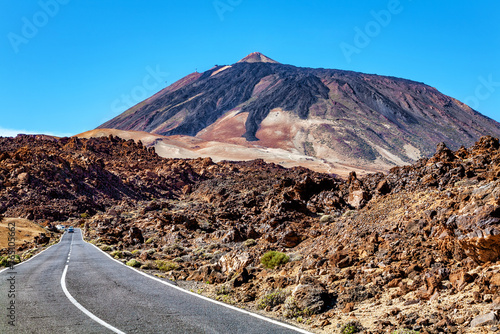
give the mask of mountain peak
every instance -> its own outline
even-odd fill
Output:
[[[500,123],[483,116],[464,104],[426,85],[409,80],[337,70],[306,68],[277,64],[269,58],[257,52],[249,55],[233,66],[219,66],[203,73],[196,73],[186,77],[100,126],[111,129],[144,131],[164,136],[180,135],[198,137],[191,143],[199,148],[214,144],[212,156],[232,160],[223,145],[235,144],[231,148],[243,161],[249,157],[260,157],[260,153],[250,153],[245,147],[263,147],[283,150],[275,159],[289,159],[325,166],[344,164],[345,168],[360,168],[366,170],[388,170],[396,165],[404,165],[433,154],[438,143],[443,142],[452,150],[471,145],[481,136],[489,134],[500,138]],[[205,140],[207,144],[193,144],[198,140]],[[292,159],[286,152],[295,152]]]
[[[261,62],[266,63],[280,63],[266,56],[259,52],[253,52],[245,57],[239,61],[237,62],[240,63],[244,62],[251,63]]]

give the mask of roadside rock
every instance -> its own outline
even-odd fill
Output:
[[[48,243],[49,241],[50,243],[50,237],[48,236],[44,233],[40,233],[39,235],[34,237],[34,240],[35,244],[39,245],[43,245]]]
[[[358,209],[365,205],[367,200],[369,200],[369,193],[365,189],[363,183],[357,177],[355,172],[351,172],[348,177],[349,191],[347,201],[352,207]]]
[[[135,244],[140,243],[140,244],[144,243],[144,238],[140,229],[136,227],[131,227],[128,234],[128,239],[130,243]]]
[[[239,253],[241,252],[231,252],[226,254],[219,259],[218,265],[220,266],[221,270],[224,274],[229,275],[232,273],[240,272],[248,265],[253,262],[253,257],[247,252]]]
[[[212,265],[208,264],[200,267],[199,269],[192,271],[190,275],[187,278],[187,280],[191,280],[200,281],[211,284],[218,283],[223,283],[225,280],[225,278],[220,271],[220,267],[217,265]]]
[[[30,178],[28,173],[24,172],[25,173],[20,173],[17,177],[18,180],[20,185],[27,185],[29,182]]]
[[[377,185],[375,189],[376,193],[381,194],[379,195],[384,195],[390,192],[391,189],[390,188],[389,184],[386,179],[382,180],[377,184]]]
[[[461,291],[467,284],[468,283],[470,283],[474,281],[474,277],[463,270],[460,270],[451,274],[450,273],[449,279],[452,285],[457,291]]]
[[[285,303],[285,315],[288,317],[293,317],[299,315],[309,315],[321,313],[331,301],[331,299],[326,289],[317,282],[313,281],[301,283],[294,288],[291,295]]]
[[[301,242],[301,238],[300,237],[296,232],[296,231],[289,228],[287,230],[283,232],[278,235],[278,243],[287,248],[292,248],[296,246]]]
[[[486,314],[480,315],[476,317],[471,321],[470,326],[471,327],[477,327],[489,325],[493,325],[498,323],[498,319],[495,313],[491,312]]]

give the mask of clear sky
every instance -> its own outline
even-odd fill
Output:
[[[217,64],[232,64],[252,52],[258,51],[282,63],[299,66],[342,69],[400,77],[422,82],[464,102],[493,119],[500,121],[500,1],[476,1],[385,0],[377,1],[327,0],[174,0],[42,0],[38,1],[2,0],[0,4],[0,93],[0,136],[12,135],[20,132],[71,135],[92,129],[171,83],[196,70],[202,72]]]

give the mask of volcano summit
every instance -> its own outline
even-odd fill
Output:
[[[330,166],[338,165],[362,167],[366,170],[386,170],[397,165],[405,165],[432,154],[437,144],[443,142],[452,149],[471,145],[483,135],[500,136],[500,124],[474,110],[463,103],[425,84],[405,79],[340,70],[303,68],[279,63],[256,51],[232,65],[218,65],[202,73],[192,73],[102,125],[98,128],[141,131],[162,136],[172,136],[185,142],[188,135],[193,147],[213,146],[218,142],[220,159],[238,159],[220,152],[223,146],[253,148],[284,156],[290,156],[305,161],[320,161]],[[163,155],[170,155],[164,150]]]

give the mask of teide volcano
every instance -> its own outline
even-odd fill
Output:
[[[164,136],[180,135],[197,137],[197,143],[208,142],[272,150],[276,149],[311,160],[318,160],[335,165],[340,163],[370,169],[386,170],[392,166],[410,163],[433,153],[437,144],[443,142],[452,149],[472,145],[480,136],[487,135],[500,136],[500,124],[484,116],[457,100],[441,93],[434,88],[418,82],[397,78],[339,70],[303,68],[281,64],[259,53],[253,53],[232,65],[215,67],[203,73],[192,73],[99,127],[123,130],[143,131]]]

